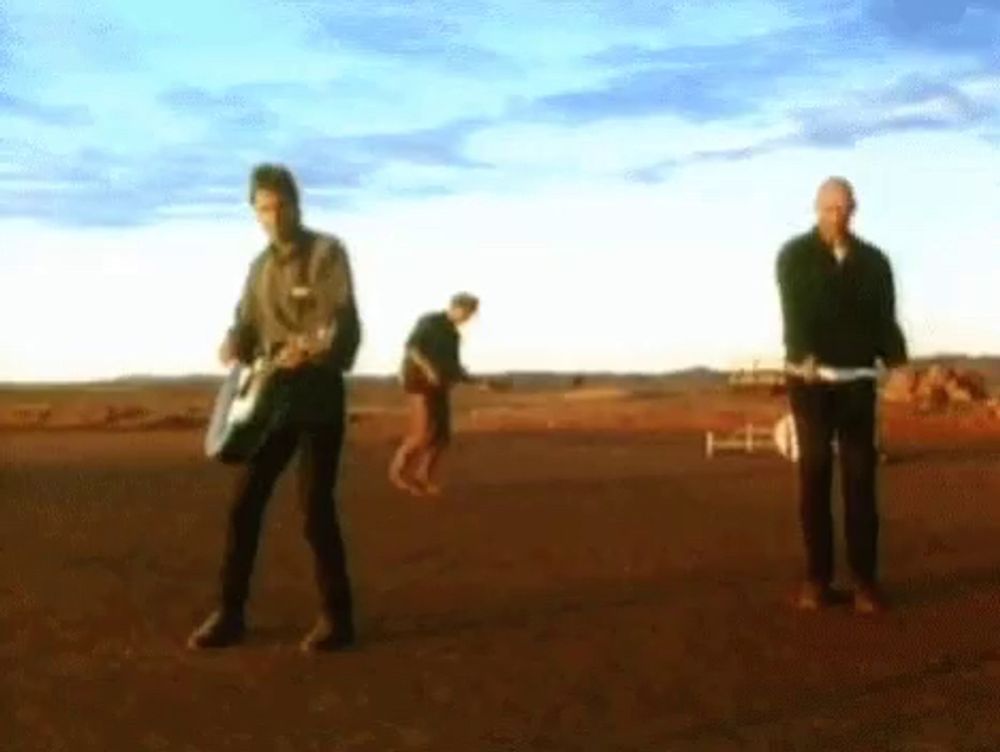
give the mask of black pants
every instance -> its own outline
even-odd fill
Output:
[[[300,450],[298,474],[298,496],[304,515],[305,536],[314,552],[316,579],[324,612],[336,622],[346,626],[352,618],[352,599],[336,505],[335,492],[344,433],[343,414],[339,420],[314,426],[292,425],[281,428],[271,435],[254,459],[240,469],[229,519],[225,554],[221,576],[221,597],[223,609],[233,613],[242,613],[249,591],[249,583],[257,551],[263,512],[278,478],[296,451]]]
[[[873,380],[863,380],[839,384],[807,384],[793,379],[788,387],[799,443],[800,457],[798,466],[801,522],[807,558],[807,577],[826,586],[832,581],[834,569],[833,525],[831,510],[831,489],[834,455],[831,441],[837,439],[840,458],[841,484],[843,490],[848,562],[855,582],[860,585],[875,584],[877,574],[877,553],[879,522],[876,499],[877,450],[875,444],[875,420],[876,394]]]

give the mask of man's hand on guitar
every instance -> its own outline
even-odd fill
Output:
[[[294,340],[281,348],[274,360],[275,365],[279,368],[286,369],[295,369],[300,367],[309,360],[313,352],[302,341]]]
[[[794,373],[807,383],[815,383],[818,379],[818,363],[817,358],[813,355],[808,355],[802,362],[794,367]]]

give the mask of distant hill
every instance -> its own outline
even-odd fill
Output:
[[[567,372],[535,371],[531,370],[484,373],[479,375],[505,378],[516,388],[525,389],[560,390],[607,385],[636,389],[696,390],[723,388],[728,382],[729,372],[700,366],[658,373],[642,372],[588,371]],[[222,375],[193,373],[173,376],[149,374],[134,374],[103,381],[85,382],[64,382],[41,384],[0,382],[0,389],[13,390],[43,387],[56,390],[79,388],[98,389],[143,388],[215,389],[222,380]],[[943,353],[915,358],[910,365],[922,369],[935,364],[956,368],[971,369],[980,372],[992,388],[1000,388],[1000,355],[971,355]],[[361,374],[349,376],[352,382],[362,386],[383,387],[393,386],[396,380],[395,374]]]
[[[686,369],[659,373],[598,371],[556,372],[534,371],[513,371],[480,375],[508,380],[515,389],[530,390],[563,390],[609,386],[633,390],[681,390],[715,388],[726,384],[726,373],[702,367],[695,367]]]
[[[160,376],[152,374],[141,374],[137,375],[129,375],[116,378],[104,383],[129,386],[163,386],[168,385],[201,386],[216,385],[222,381],[223,375],[199,374],[192,374],[172,376]]]

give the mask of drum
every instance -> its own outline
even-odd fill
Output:
[[[799,462],[799,447],[796,427],[793,415],[787,412],[775,424],[773,430],[773,439],[779,454],[786,459],[792,462]]]

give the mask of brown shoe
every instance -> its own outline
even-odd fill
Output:
[[[341,619],[336,621],[326,616],[321,616],[313,628],[301,641],[300,648],[303,652],[315,652],[344,650],[354,645],[355,638],[352,620],[348,618]]]
[[[812,581],[806,581],[802,586],[795,600],[795,607],[801,611],[816,611],[834,605],[843,601],[843,597],[828,585]]]
[[[192,632],[187,641],[187,647],[192,650],[227,647],[242,642],[245,635],[245,623],[242,615],[228,612],[221,610],[217,610],[208,616],[206,620]]]
[[[854,594],[854,612],[860,615],[871,615],[883,613],[887,610],[887,603],[884,595],[878,587],[877,585],[862,585],[857,587]]]

